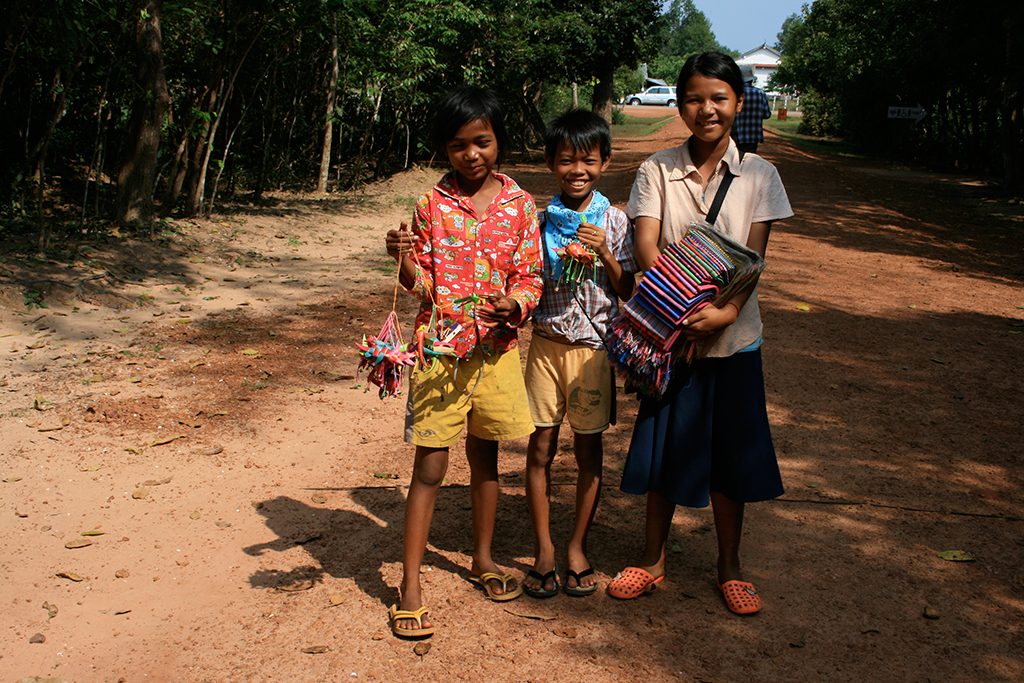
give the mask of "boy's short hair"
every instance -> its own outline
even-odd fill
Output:
[[[720,52],[710,51],[690,56],[683,65],[678,76],[676,86],[680,111],[683,104],[686,84],[694,75],[699,74],[707,78],[722,80],[730,86],[737,98],[743,98],[745,90],[744,80],[739,67],[732,57]]]
[[[551,121],[547,126],[544,137],[546,159],[554,158],[561,143],[568,143],[575,152],[590,151],[595,145],[599,145],[602,162],[611,156],[612,146],[610,127],[605,119],[591,111],[582,109],[574,109],[566,112]]]
[[[501,104],[492,92],[476,86],[462,86],[450,92],[442,98],[436,107],[430,138],[434,150],[439,154],[446,154],[447,144],[465,124],[478,120],[486,120],[494,132],[498,148],[498,164],[503,161],[508,140]]]

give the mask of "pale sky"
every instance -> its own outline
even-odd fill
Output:
[[[694,0],[695,6],[707,16],[718,42],[727,47],[742,53],[766,43],[770,46],[774,45],[778,33],[784,20],[791,14],[799,14],[804,4],[812,4],[813,0]]]

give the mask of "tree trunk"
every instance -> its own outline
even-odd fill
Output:
[[[598,78],[593,90],[592,99],[592,111],[597,114],[603,117],[606,121],[611,122],[612,100],[614,76],[614,70],[610,68],[602,68],[601,72],[597,74]]]
[[[200,135],[196,138],[190,166],[188,186],[188,194],[186,198],[185,216],[195,216],[201,213],[205,184],[206,169],[218,123],[215,106],[220,96],[223,81],[212,88],[208,96],[208,107],[203,108],[204,120]]]
[[[138,9],[140,17],[136,30],[136,45],[138,64],[136,80],[137,92],[128,139],[130,144],[118,174],[117,222],[123,226],[141,226],[151,224],[154,214],[153,197],[156,179],[157,161],[163,119],[170,103],[170,95],[165,77],[162,53],[162,39],[160,23],[162,6],[161,0],[140,0]]]
[[[210,100],[210,106],[204,110],[207,118],[205,132],[201,139],[201,145],[198,140],[194,160],[199,160],[195,179],[192,181],[186,207],[186,215],[193,216],[202,214],[207,174],[215,138],[226,108],[231,99],[237,77],[253,46],[262,32],[262,28],[254,34],[229,75],[226,82],[222,77]],[[214,107],[218,99],[217,91],[222,91],[218,104]]]
[[[188,146],[189,136],[188,131],[183,131],[171,165],[167,190],[162,211],[167,214],[173,211],[180,197],[188,170]]]
[[[188,169],[184,188],[186,193],[184,214],[188,216],[198,215],[201,199],[201,190],[199,186],[204,153],[209,139],[212,122],[212,112],[219,94],[219,86],[213,83],[200,99],[200,109],[192,114],[193,121],[198,119],[199,132],[190,142],[193,146],[189,155]]]
[[[537,82],[524,88],[523,99],[523,106],[527,123],[529,124],[534,136],[534,142],[543,141],[546,127],[542,116],[539,110],[539,104],[542,98],[543,90],[540,82]]]
[[[234,138],[244,118],[247,107],[244,107],[240,115],[238,120],[232,129],[225,143],[223,154],[215,177],[209,202],[207,207],[206,214],[208,216],[212,214],[217,195],[220,180],[227,163],[229,151]]]
[[[277,100],[275,87],[278,82],[277,73],[277,67],[276,62],[271,70],[267,83],[265,99],[261,101],[260,138],[262,151],[259,168],[253,188],[252,201],[259,202],[267,185],[268,171],[270,162],[271,136],[268,130],[268,121],[273,122],[277,120]]]
[[[102,164],[103,154],[102,150],[103,136],[103,122],[109,86],[109,75],[108,75],[98,102],[96,114],[96,131],[92,157],[85,177],[80,224],[84,225],[87,215],[90,183],[95,182],[98,196],[102,173]]]
[[[333,133],[333,123],[335,115],[336,98],[339,75],[339,54],[336,17],[332,22],[331,49],[331,69],[327,92],[326,111],[320,168],[317,186],[317,192],[326,193],[329,174]]]
[[[370,143],[374,128],[376,124],[385,88],[385,86],[382,82],[378,84],[379,90],[373,105],[373,111],[368,121],[364,131],[352,173],[352,181],[358,181],[362,177],[365,160],[366,151]]]
[[[50,86],[51,100],[51,113],[37,141],[30,149],[27,154],[32,177],[37,182],[42,183],[44,179],[44,173],[45,161],[49,144],[58,125],[66,112],[66,96],[70,86],[72,69],[65,79],[62,69],[58,66],[54,71]],[[26,127],[26,140],[28,140],[28,131]]]
[[[1008,59],[1018,60],[1004,62],[1004,77],[1002,85],[1001,118],[1001,135],[1003,163],[1003,178],[1005,189],[1012,194],[1019,193],[1024,187],[1024,161],[1020,158],[1024,152],[1022,141],[1024,137],[1024,110],[1020,79],[1022,71],[1019,61],[1024,54],[1020,37],[1021,23],[1020,10],[1017,14],[1008,16],[1004,24],[1006,39],[1005,54]]]
[[[45,166],[48,148],[57,126],[66,113],[67,97],[72,77],[81,63],[80,60],[66,72],[66,78],[62,78],[63,71],[59,66],[55,68],[51,83],[50,94],[52,107],[50,116],[39,139],[27,155],[33,186],[36,219],[39,226],[38,247],[40,252],[44,252],[48,245],[50,230],[50,222],[43,220],[43,206],[45,183]],[[26,142],[29,129],[26,125]]]
[[[6,81],[14,70],[16,56],[19,48],[24,44],[24,40],[29,30],[29,25],[27,21],[21,31],[20,35],[16,41],[12,41],[8,61],[3,74],[0,78],[0,102],[2,98]]]

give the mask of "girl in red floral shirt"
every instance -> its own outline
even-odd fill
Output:
[[[491,600],[504,601],[519,597],[523,589],[491,559],[491,549],[498,496],[498,441],[528,436],[535,429],[528,406],[517,343],[517,329],[530,315],[541,295],[542,271],[536,210],[532,197],[507,176],[495,171],[507,142],[502,113],[495,95],[475,87],[462,87],[439,102],[431,137],[437,150],[446,154],[452,169],[417,204],[410,233],[406,224],[386,235],[387,252],[399,261],[401,283],[423,301],[416,323],[429,337],[437,331],[432,322],[449,331],[451,355],[441,356],[427,368],[417,366],[411,377],[405,439],[416,446],[413,474],[405,514],[401,604],[390,608],[390,624],[395,635],[407,637],[429,636],[434,630],[426,616],[419,578],[437,493],[447,469],[449,450],[466,428],[466,452],[471,471],[474,549],[470,578]]]

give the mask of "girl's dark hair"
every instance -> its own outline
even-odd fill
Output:
[[[724,81],[731,87],[738,98],[742,98],[744,94],[744,82],[742,74],[733,58],[720,52],[712,51],[694,55],[687,59],[681,69],[676,83],[677,95],[677,101],[681,107],[683,102],[685,87],[690,78],[697,74],[710,78]]]
[[[445,95],[436,107],[430,138],[432,145],[438,154],[446,154],[447,144],[465,124],[478,120],[484,120],[489,123],[494,133],[498,147],[498,164],[503,160],[508,138],[503,118],[502,108],[496,96],[490,91],[474,86],[462,86]]]
[[[550,159],[554,157],[560,144],[568,141],[574,152],[589,151],[597,144],[600,148],[600,155],[603,162],[611,156],[611,134],[609,126],[605,119],[589,110],[576,109],[565,112],[550,122],[544,134],[545,156]]]

